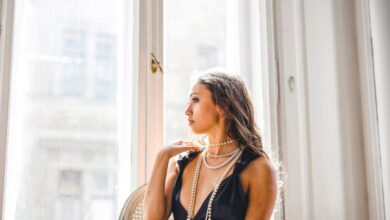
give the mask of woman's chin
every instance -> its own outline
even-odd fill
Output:
[[[199,135],[205,133],[201,131],[200,130],[193,127],[194,126],[189,126],[189,127],[193,134]]]

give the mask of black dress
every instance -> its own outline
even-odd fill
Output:
[[[244,190],[239,175],[239,173],[253,160],[260,156],[249,150],[244,150],[241,157],[234,166],[232,174],[225,179],[221,184],[214,199],[212,209],[212,220],[244,220],[248,203],[248,197]],[[182,177],[184,169],[188,162],[194,158],[197,153],[193,152],[181,155],[180,156],[177,162],[179,166],[180,170],[174,185],[172,195],[172,211],[175,220],[186,220],[187,212],[180,202],[180,193],[182,185]],[[193,218],[195,220],[204,220],[209,200],[211,196],[211,192],[203,202],[200,208]]]

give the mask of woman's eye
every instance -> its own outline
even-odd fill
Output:
[[[197,102],[200,100],[197,98],[191,98],[188,102],[187,104],[190,105],[192,103]]]

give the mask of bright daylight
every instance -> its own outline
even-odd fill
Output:
[[[387,220],[390,214],[390,109],[390,5],[389,1],[364,0],[344,1],[318,0],[206,0],[0,0],[0,215],[3,220],[326,220]]]

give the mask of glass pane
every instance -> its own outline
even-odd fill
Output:
[[[128,58],[130,54],[132,29],[131,12],[123,10],[132,8],[132,1],[120,0],[71,0],[67,1],[51,0],[34,1],[30,0],[15,1],[15,26],[10,107],[9,132],[7,162],[5,219],[68,220],[117,219],[121,207],[131,190],[131,182],[135,181],[131,176],[130,150],[131,134],[131,110],[124,112],[131,104],[133,75],[130,71],[132,65]]]
[[[262,113],[262,85],[261,78],[260,39],[259,34],[260,28],[258,11],[252,10],[251,6],[256,7],[255,3],[241,2],[237,0],[219,0],[215,1],[197,0],[182,1],[172,0],[166,0],[164,15],[164,63],[166,72],[164,80],[165,118],[165,142],[172,142],[179,138],[188,138],[189,133],[184,112],[186,106],[188,93],[191,85],[190,79],[193,74],[214,67],[223,67],[231,71],[242,75],[248,86],[256,107],[256,113]],[[257,117],[259,125],[262,117]]]
[[[187,139],[189,134],[186,119],[184,112],[187,101],[187,97],[191,84],[189,79],[192,73],[212,67],[217,66],[225,66],[226,62],[226,44],[227,40],[226,19],[226,15],[227,5],[225,1],[187,0],[189,1],[166,0],[164,3],[164,61],[166,72],[164,76],[165,124],[164,134],[165,142],[173,142],[178,139]]]

